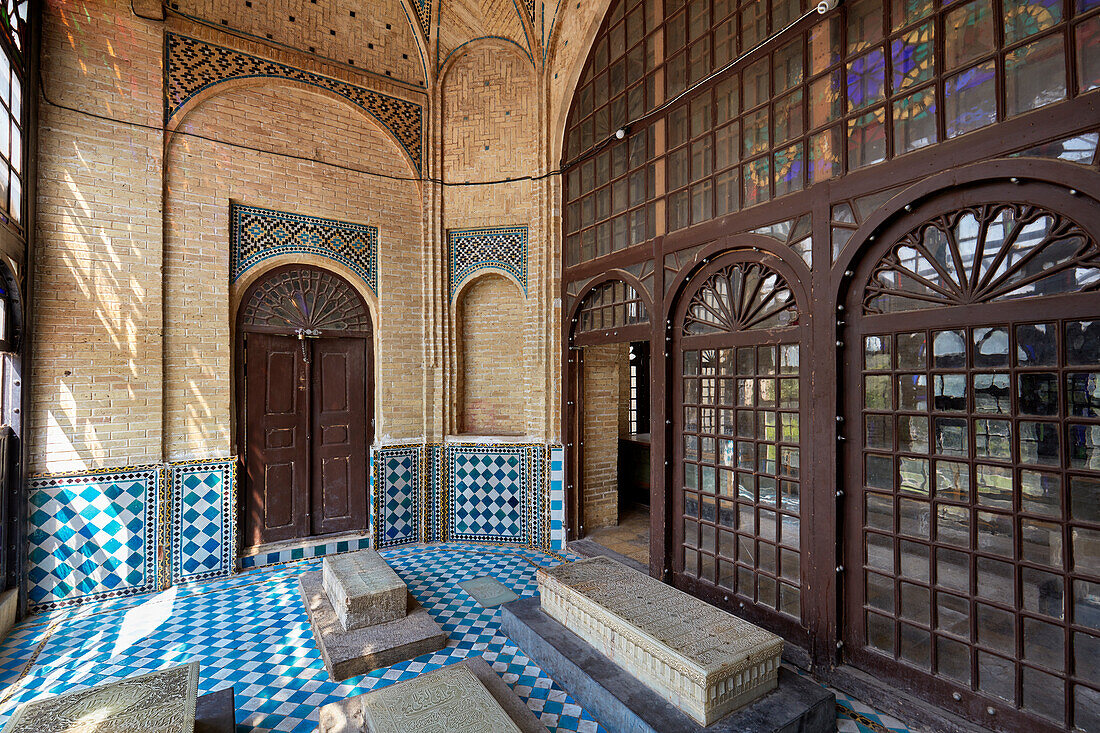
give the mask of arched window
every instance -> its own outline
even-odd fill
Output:
[[[674,583],[704,597],[734,595],[754,620],[782,631],[790,639],[803,644],[801,592],[802,563],[801,484],[803,406],[802,333],[800,313],[785,277],[770,266],[750,259],[742,252],[720,257],[690,283],[677,308],[675,400],[680,406],[674,411],[675,465],[671,483],[674,547]]]
[[[1095,650],[1100,649],[1100,321],[1100,252],[1095,233],[1079,222],[1099,222],[1097,203],[1044,183],[996,186],[933,198],[887,229],[860,269],[850,300],[855,335],[847,380],[849,442],[846,467],[847,650],[852,660],[871,673],[928,691],[940,705],[995,710],[1000,724],[1012,729],[1091,729],[1100,721],[1100,689]]]
[[[649,316],[644,303],[635,289],[630,285],[620,280],[614,280],[595,287],[583,300],[578,313],[577,333],[588,333],[627,326],[649,323]]]

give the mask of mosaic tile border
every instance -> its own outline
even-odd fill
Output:
[[[453,301],[459,286],[476,272],[487,269],[496,270],[509,274],[521,285],[525,298],[527,294],[528,229],[524,226],[510,227],[495,227],[468,229],[453,229],[447,231],[449,269],[450,273],[450,296]]]
[[[377,549],[414,543],[422,541],[421,531],[423,526],[422,506],[423,466],[424,445],[379,448],[376,452],[377,465],[375,479],[375,490],[371,498],[375,520],[373,528],[375,545]],[[392,462],[409,459],[409,465],[401,470],[407,470],[403,486],[395,487],[392,480],[391,469]],[[391,501],[396,501],[402,511],[400,515],[386,510]]]
[[[305,253],[317,255],[343,264],[356,273],[378,295],[378,227],[243,205],[230,202],[230,281],[235,282],[248,270],[269,258],[288,253]]]
[[[420,25],[421,30],[426,38],[430,36],[432,8],[432,0],[412,0],[415,7],[417,19]]]
[[[227,577],[236,571],[239,544],[237,514],[237,461],[232,459],[170,463],[172,507],[172,523],[171,546],[173,583],[185,583]],[[189,556],[188,547],[194,544],[194,536],[202,525],[197,521],[187,522],[192,519],[204,518],[206,528],[215,528],[216,532],[207,532],[205,541]],[[201,474],[208,476],[221,474],[216,485],[210,485],[207,477],[200,480],[209,489],[206,496],[198,495],[202,487],[188,487],[188,479]],[[199,571],[186,569],[189,562],[198,563],[208,569]]]
[[[372,116],[391,133],[408,155],[416,171],[422,172],[424,125],[424,109],[421,105],[300,69],[168,31],[165,42],[165,122],[171,120],[188,101],[204,90],[223,82],[235,79],[265,77],[292,80],[325,89],[343,97]],[[430,0],[419,0],[429,5],[428,10],[430,17]]]
[[[322,557],[326,555],[350,552],[371,547],[373,543],[372,537],[369,535],[348,539],[325,541],[274,551],[245,556],[240,559],[241,570],[270,566],[292,561]]]
[[[32,612],[43,612],[87,602],[124,597],[167,588],[169,572],[166,548],[169,503],[162,469],[158,466],[132,467],[31,476],[28,482],[28,566],[26,594]],[[126,503],[104,502],[104,490],[122,483],[138,488]],[[127,532],[140,535],[140,545],[120,542]],[[122,525],[116,520],[120,512],[128,512],[130,516]],[[94,521],[108,518],[102,526],[95,528]],[[127,552],[129,556],[118,560],[119,550]],[[79,547],[73,548],[73,537],[79,538]],[[41,512],[45,515],[36,521],[35,512]],[[80,559],[84,560],[78,564],[66,561]],[[71,526],[78,517],[80,526]]]
[[[507,544],[532,544],[531,526],[529,446],[510,447],[493,444],[454,444],[447,446],[447,467],[449,540],[468,541],[482,541]],[[476,475],[491,470],[475,464],[508,456],[518,456],[518,466],[516,470],[518,486],[517,495],[508,495],[513,488],[502,484],[487,486],[484,476],[479,475],[476,479],[476,503],[464,501],[458,484],[463,478],[459,472],[472,472]],[[517,528],[511,532],[485,529],[466,532],[457,530],[462,525],[460,513],[466,512],[477,517],[470,521],[476,525],[484,525],[499,517],[499,512],[486,511],[499,504],[509,504],[516,511],[511,523]],[[486,499],[492,503],[488,506],[478,507]],[[468,469],[463,463],[475,465]],[[503,526],[498,520],[497,525]]]
[[[549,472],[550,470],[549,503],[550,531],[549,538],[549,549],[559,551],[565,550],[565,515],[564,508],[565,502],[564,479],[564,448],[560,445],[552,445],[550,449]]]

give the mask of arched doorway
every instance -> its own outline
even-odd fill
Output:
[[[366,529],[368,501],[367,452],[373,440],[372,324],[366,303],[351,284],[334,273],[304,264],[275,268],[249,287],[241,302],[238,319],[242,371],[241,376],[243,429],[239,431],[247,482],[243,507],[245,544],[249,546]]]
[[[649,568],[651,552],[650,524],[651,464],[650,396],[649,392],[651,323],[647,294],[643,286],[623,271],[591,283],[575,305],[569,337],[568,401],[567,410],[569,469],[569,539],[587,541],[577,546],[602,553],[588,543],[593,543],[638,567]]]
[[[844,555],[844,639],[847,658],[859,667],[949,709],[1002,730],[1093,730],[1100,726],[1100,378],[1100,205],[1078,193],[1046,183],[1019,181],[960,188],[907,206],[908,214],[886,226],[855,269],[847,305],[852,329],[845,360],[845,413],[853,434],[845,454]]]
[[[805,647],[809,638],[803,621],[802,580],[804,568],[801,473],[805,408],[801,395],[808,394],[804,364],[806,321],[789,283],[794,276],[779,260],[751,251],[735,251],[716,257],[696,273],[683,289],[672,322],[673,352],[671,400],[672,431],[669,522],[672,536],[672,579],[677,587],[724,607],[737,606],[741,615],[781,633],[789,640]]]

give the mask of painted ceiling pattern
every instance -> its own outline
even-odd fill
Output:
[[[283,78],[326,89],[343,97],[370,114],[381,124],[390,131],[409,156],[416,170],[422,171],[423,123],[423,106],[330,78],[181,35],[169,33],[166,39],[167,48],[166,81],[166,120],[171,119],[186,102],[205,89],[225,81],[254,77]]]

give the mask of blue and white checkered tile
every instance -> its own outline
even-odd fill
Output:
[[[327,555],[354,551],[371,547],[371,541],[369,536],[365,535],[344,540],[305,544],[301,546],[241,557],[241,569],[269,566],[297,560],[317,558]]]
[[[487,446],[483,448],[449,447],[450,519],[450,536],[456,540],[507,542],[523,543],[525,539],[524,506],[527,490],[524,466],[525,448],[515,448]]]
[[[200,662],[200,694],[234,687],[239,732],[314,731],[322,705],[417,676],[470,656],[482,656],[551,731],[603,732],[598,723],[499,630],[500,609],[484,609],[457,584],[473,577],[491,575],[523,597],[536,594],[535,568],[557,564],[562,557],[522,548],[451,544],[387,549],[381,553],[449,636],[447,648],[340,683],[330,681],[316,647],[297,586],[299,573],[320,567],[316,559],[254,569],[204,584],[174,586],[160,593],[84,605],[22,622],[0,645],[0,726],[22,702],[192,661]]]
[[[900,721],[890,716],[880,712],[838,691],[834,690],[837,696],[837,726],[838,733],[908,733],[908,727]]]
[[[549,501],[550,531],[550,549],[556,551],[564,550],[565,544],[564,506],[565,501],[564,488],[564,451],[562,446],[555,445],[550,447],[550,484]]]
[[[128,470],[34,477],[29,481],[28,600],[33,609],[47,610],[64,605],[151,591],[161,586],[156,560],[160,541],[160,470],[155,467]]]
[[[380,465],[380,483],[376,518],[377,546],[382,548],[418,542],[420,538],[420,469],[421,447],[379,449],[378,458]]]
[[[177,583],[203,580],[227,576],[233,572],[236,554],[235,517],[235,469],[233,460],[171,465],[172,498],[173,582]]]

